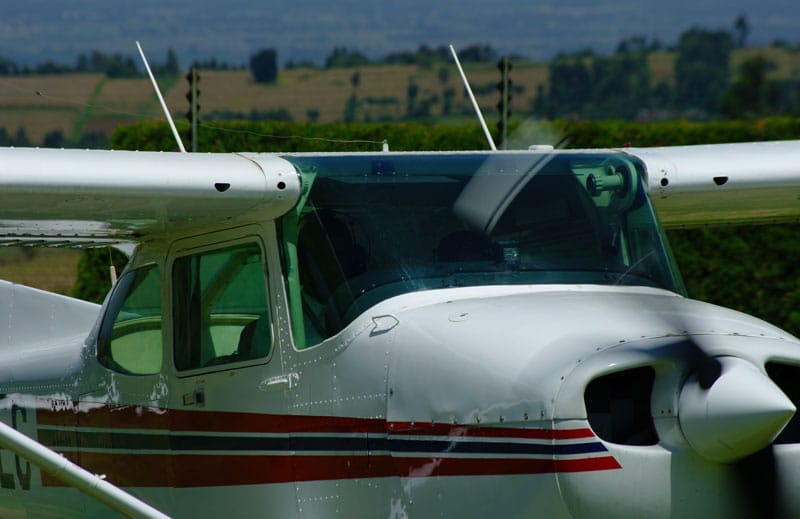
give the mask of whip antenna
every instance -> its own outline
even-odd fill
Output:
[[[485,135],[488,142],[489,146],[492,151],[498,151],[486,124],[483,116],[477,103],[459,60],[456,51],[451,43],[449,47],[468,94],[472,103]]]
[[[181,140],[176,128],[173,120],[169,112],[149,65],[139,41],[135,41],[137,47],[156,94],[178,145],[179,149],[182,153],[186,153],[186,150]]]

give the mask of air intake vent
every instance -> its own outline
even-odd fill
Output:
[[[772,380],[789,398],[795,406],[800,410],[800,367],[792,365],[773,362],[768,362],[765,367],[768,375]],[[774,442],[778,444],[785,444],[800,443],[800,412],[799,410],[792,418]]]
[[[654,427],[650,404],[655,372],[651,367],[643,367],[619,372],[603,376],[590,382],[585,391],[584,398],[590,425],[596,434],[602,439],[609,442],[626,445],[654,445],[659,441]]]

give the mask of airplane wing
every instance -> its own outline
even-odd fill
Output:
[[[129,242],[182,228],[199,228],[272,218],[283,213],[293,206],[299,194],[299,178],[291,164],[274,155],[204,154],[86,150],[11,148],[0,148],[0,245],[92,246]]]
[[[647,168],[650,194],[661,221],[665,227],[679,227],[726,223],[761,223],[795,221],[800,220],[800,140],[764,142],[626,149],[622,150],[642,160]]]
[[[135,241],[179,229],[200,229],[273,218],[286,212],[299,198],[300,181],[292,164],[273,154],[217,154],[13,148],[0,148],[0,245],[95,246]],[[800,141],[771,142],[623,149],[625,153],[641,158],[647,170],[650,192],[662,223],[668,228],[720,223],[783,222],[800,219]]]

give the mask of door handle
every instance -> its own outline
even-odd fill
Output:
[[[289,373],[288,374],[280,375],[268,378],[260,382],[257,388],[262,391],[277,391],[293,389],[299,384],[299,373]]]

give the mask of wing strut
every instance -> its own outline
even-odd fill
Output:
[[[107,505],[125,516],[136,519],[169,519],[169,517],[142,501],[96,475],[71,462],[63,456],[4,423],[0,422],[0,445],[27,460],[71,486]]]

